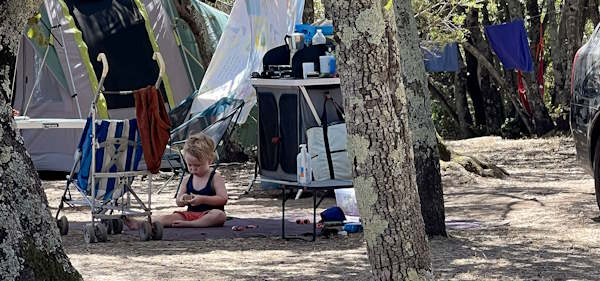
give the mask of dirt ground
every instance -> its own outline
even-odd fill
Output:
[[[486,159],[506,169],[512,175],[505,179],[493,179],[474,176],[451,164],[442,164],[446,215],[449,238],[431,238],[430,243],[435,275],[441,280],[598,280],[600,275],[600,228],[592,178],[576,165],[573,141],[569,138],[555,138],[531,140],[503,140],[494,136],[460,141],[448,142],[449,147],[461,153]],[[217,239],[191,242],[155,241],[141,243],[135,235],[112,235],[109,242],[88,245],[83,242],[81,231],[74,230],[62,239],[72,263],[87,280],[343,280],[368,280],[369,272],[366,244],[360,236],[329,239],[320,238],[314,243],[294,240],[286,241],[276,238]],[[225,166],[220,170],[226,178],[230,197],[227,209],[229,216],[239,217],[275,218],[280,216],[281,200],[264,192],[252,192],[248,195],[243,194],[252,173],[251,164]],[[163,194],[153,194],[153,206],[160,215],[174,211],[172,195],[175,187],[170,183]],[[43,181],[53,213],[62,193],[64,181]],[[290,202],[285,210],[308,216],[312,213],[310,197]],[[85,221],[89,218],[84,211],[68,211],[69,221]],[[320,206],[325,207],[335,204],[334,199],[328,199]],[[167,175],[154,177],[155,184],[163,182]]]

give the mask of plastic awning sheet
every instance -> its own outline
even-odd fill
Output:
[[[285,35],[293,32],[297,20],[301,17],[304,0],[282,0],[278,1],[266,0],[237,0],[234,5],[227,24],[199,89],[200,93],[192,105],[191,114],[201,112],[222,98],[227,97],[245,100],[245,105],[239,120],[240,124],[245,122],[250,110],[256,102],[255,92],[250,82],[251,72],[261,71],[262,65],[262,58],[267,51],[278,46],[285,44],[284,39]]]

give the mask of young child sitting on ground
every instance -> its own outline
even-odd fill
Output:
[[[215,157],[215,142],[208,136],[202,133],[190,137],[185,143],[183,153],[190,174],[184,177],[176,197],[176,205],[179,207],[187,206],[187,211],[176,211],[172,214],[153,218],[153,221],[158,221],[165,227],[203,227],[222,226],[226,219],[226,215],[224,211],[224,205],[227,203],[228,197],[223,177],[210,167]],[[140,228],[141,222],[126,218],[125,223],[129,229],[134,230]]]

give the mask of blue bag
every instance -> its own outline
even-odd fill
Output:
[[[342,209],[336,206],[332,207],[331,207],[320,213],[321,218],[323,222],[339,221],[343,221],[347,220]]]

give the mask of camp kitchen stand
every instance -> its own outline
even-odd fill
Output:
[[[316,209],[324,199],[325,191],[317,202],[317,192],[353,187],[352,180],[337,180],[313,181],[307,185],[302,185],[296,181],[296,157],[299,152],[299,144],[306,143],[306,129],[317,126],[314,115],[321,116],[326,95],[330,95],[338,104],[342,104],[342,97],[339,85],[339,78],[289,79],[266,79],[254,78],[250,81],[256,90],[258,105],[258,128],[259,132],[258,149],[258,159],[253,179],[248,188],[249,191],[255,181],[277,184],[282,192],[282,239],[297,238],[297,237],[285,237],[285,206],[288,190],[292,191],[302,189],[313,193],[313,226],[312,241],[316,240]],[[337,116],[332,109],[328,114],[328,120],[336,120]]]

